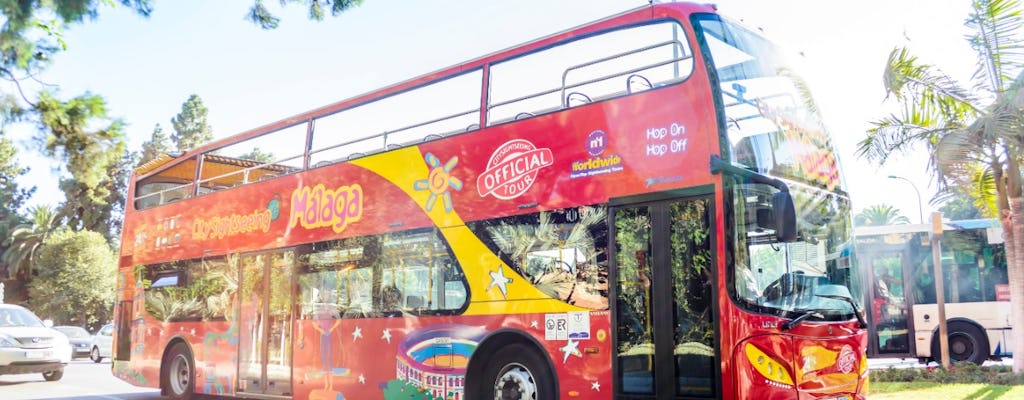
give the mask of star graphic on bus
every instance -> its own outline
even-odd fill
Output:
[[[503,296],[503,297],[507,299],[507,284],[512,282],[512,280],[504,276],[503,271],[499,264],[497,271],[490,271],[491,281],[487,289],[489,290],[496,286]]]
[[[564,353],[563,360],[564,365],[570,355],[573,355],[582,358],[582,354],[578,348],[579,342],[574,341],[570,338],[565,346],[558,349]]]
[[[384,329],[382,335],[381,339],[384,340],[385,340],[390,344],[392,337],[389,329]]]
[[[354,342],[363,336],[362,333],[361,327],[356,326],[352,333],[353,341]]]
[[[414,181],[414,190],[420,191],[427,190],[430,194],[426,202],[425,207],[426,211],[431,212],[438,198],[441,198],[446,212],[451,212],[453,207],[451,196],[448,190],[450,188],[460,192],[464,184],[459,179],[451,175],[451,172],[458,163],[458,157],[454,157],[444,163],[437,157],[431,153],[427,153],[424,157],[425,162],[432,168],[428,175],[427,179]]]

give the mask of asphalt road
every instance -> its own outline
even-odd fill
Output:
[[[48,382],[43,379],[42,374],[0,375],[0,399],[7,400],[63,399],[90,400],[119,400],[123,399],[140,400],[162,399],[157,389],[135,387],[116,378],[111,374],[111,364],[108,359],[98,364],[87,359],[76,359],[66,366],[63,378],[56,382]]]

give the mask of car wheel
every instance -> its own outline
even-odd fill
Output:
[[[42,373],[43,376],[46,381],[57,381],[61,379],[63,375],[63,371],[61,370],[58,370],[54,371],[50,371]]]
[[[162,378],[163,386],[166,390],[170,398],[180,400],[190,399],[193,397],[195,370],[191,353],[186,344],[178,342],[172,347],[164,360],[164,364],[162,368]]]
[[[90,358],[93,362],[98,363],[102,362],[102,358],[100,355],[98,347],[94,346],[91,351],[90,354]]]

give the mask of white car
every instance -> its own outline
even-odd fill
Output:
[[[100,363],[105,358],[111,357],[113,344],[112,337],[114,328],[113,324],[106,324],[93,336],[90,354],[90,358],[96,363]]]
[[[46,381],[56,381],[62,378],[65,366],[71,361],[72,349],[68,338],[63,334],[51,328],[54,324],[49,320],[43,321],[30,311],[20,306],[9,304],[0,304],[0,374],[14,374],[41,373]]]

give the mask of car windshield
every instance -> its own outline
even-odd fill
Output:
[[[91,335],[84,328],[72,326],[59,326],[53,328],[65,334],[68,337],[73,339],[78,338],[89,338]]]
[[[27,310],[19,308],[2,308],[0,311],[0,327],[41,327],[45,325],[33,314]]]

